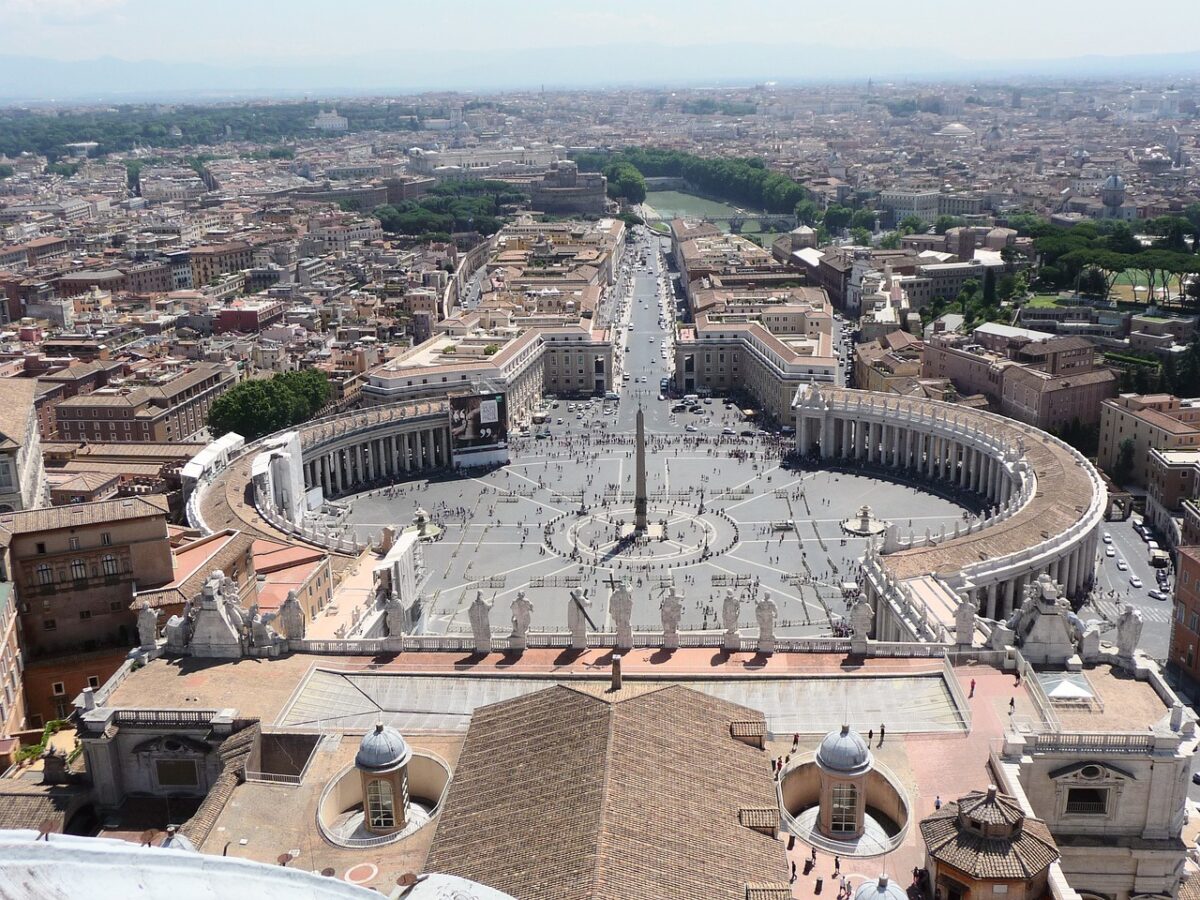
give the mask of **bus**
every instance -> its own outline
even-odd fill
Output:
[[[535,425],[542,425],[547,423],[549,418],[548,414],[541,412],[537,412],[532,415],[532,423]]]

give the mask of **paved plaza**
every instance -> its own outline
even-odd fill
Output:
[[[672,374],[672,356],[659,345],[670,332],[659,324],[683,313],[677,286],[672,287],[663,260],[652,249],[643,268],[623,267],[620,283],[601,311],[605,323],[613,326],[621,399],[547,400],[548,438],[516,438],[510,442],[510,463],[503,468],[439,480],[410,482],[338,502],[347,509],[339,525],[364,540],[377,538],[381,527],[408,524],[418,508],[426,509],[445,531],[441,541],[424,546],[423,613],[419,628],[428,633],[470,633],[466,610],[479,590],[492,601],[491,622],[495,634],[508,634],[511,601],[523,590],[533,605],[532,629],[565,631],[571,589],[588,589],[595,631],[613,630],[606,608],[613,579],[626,578],[634,597],[633,630],[660,630],[659,600],[671,584],[684,599],[683,630],[720,629],[722,597],[731,588],[744,598],[740,623],[746,634],[755,634],[754,600],[767,590],[778,607],[777,633],[782,636],[829,635],[847,612],[840,584],[853,580],[868,539],[844,534],[840,525],[867,503],[875,516],[919,535],[953,529],[968,508],[918,487],[895,483],[883,472],[873,474],[802,470],[786,462],[795,439],[744,420],[740,404],[707,397],[696,412],[672,412],[675,402],[659,397],[659,380]],[[639,407],[646,417],[648,521],[664,527],[663,540],[628,541],[620,537],[634,516],[634,430]]]
[[[561,437],[517,443],[512,464],[483,474],[410,483],[353,499],[345,522],[365,540],[384,526],[409,522],[420,506],[446,531],[442,540],[424,546],[423,629],[430,633],[468,633],[467,610],[477,590],[493,601],[492,626],[501,634],[510,622],[510,603],[522,589],[532,603],[534,630],[565,630],[570,589],[587,588],[596,630],[611,630],[606,603],[613,578],[626,578],[634,596],[633,629],[659,630],[659,599],[671,584],[684,598],[683,630],[718,629],[722,596],[728,588],[747,595],[740,624],[754,627],[752,594],[768,590],[779,608],[778,631],[781,635],[829,635],[847,611],[840,584],[854,579],[868,539],[844,534],[841,523],[868,503],[876,516],[919,534],[953,529],[965,508],[922,489],[863,474],[790,468],[778,455],[787,446],[767,438],[654,437],[647,461],[650,521],[666,523],[664,540],[632,542],[620,538],[620,525],[633,519],[633,451],[625,436],[595,431],[586,443],[564,431]]]

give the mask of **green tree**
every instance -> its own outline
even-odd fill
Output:
[[[901,237],[898,231],[891,231],[884,234],[879,243],[880,249],[899,249],[901,246]]]
[[[636,204],[644,202],[646,195],[646,185],[645,178],[639,170],[628,162],[614,162],[605,168],[604,173],[608,181],[608,195],[615,199],[624,199],[627,203]]]
[[[8,178],[14,175],[15,169],[10,165],[4,164],[0,164],[0,180]]]
[[[871,246],[871,232],[865,228],[856,226],[850,229],[850,236],[854,244],[864,246]]]
[[[1112,473],[1114,481],[1119,485],[1124,484],[1132,475],[1134,467],[1135,451],[1135,444],[1132,438],[1126,438],[1119,446],[1118,456]]]
[[[928,228],[928,224],[915,215],[910,214],[901,219],[897,226],[900,233],[904,235],[918,233],[924,233]]]
[[[994,306],[996,303],[997,286],[995,273],[991,267],[985,269],[982,292],[983,302],[988,306]]]
[[[859,209],[854,211],[850,221],[851,228],[859,228],[864,229],[870,232],[874,231],[876,223],[877,215],[875,211],[870,209]]]
[[[823,218],[823,222],[828,229],[832,232],[839,232],[848,226],[853,216],[853,211],[848,208],[836,204],[826,208]]]
[[[1077,282],[1079,293],[1084,296],[1095,297],[1105,297],[1108,291],[1108,282],[1103,271],[1097,268],[1091,267],[1083,270]]]
[[[936,234],[945,234],[949,229],[967,224],[963,218],[947,215],[939,215],[935,221],[933,228]]]
[[[798,223],[810,226],[814,225],[821,219],[821,212],[818,206],[810,199],[806,198],[798,201],[794,207],[794,214]]]
[[[324,407],[329,397],[329,386],[326,374],[314,368],[292,372],[280,373],[268,379],[255,379],[242,382],[227,391],[214,401],[209,411],[208,426],[214,435],[236,432],[248,440],[306,421]]]

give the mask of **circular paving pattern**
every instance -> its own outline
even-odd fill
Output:
[[[597,628],[612,628],[607,606],[614,579],[624,579],[634,597],[633,629],[648,632],[661,627],[660,599],[670,585],[683,597],[682,629],[718,628],[724,592],[769,591],[779,610],[777,633],[782,636],[831,634],[848,613],[840,585],[852,579],[870,538],[844,533],[842,523],[870,504],[872,515],[918,533],[952,529],[966,514],[962,505],[916,486],[891,482],[868,473],[796,468],[767,452],[763,442],[709,437],[668,440],[656,433],[646,460],[649,525],[665,525],[665,534],[632,535],[635,461],[627,439],[593,433],[584,447],[552,441],[514,441],[509,464],[489,471],[411,481],[380,492],[346,498],[339,528],[365,542],[389,524],[408,523],[419,506],[445,531],[440,540],[422,545],[422,630],[428,633],[470,634],[467,611],[478,590],[493,601],[490,617],[497,635],[511,630],[511,604],[520,590],[533,605],[532,628],[564,632],[571,590],[588,590]],[[741,628],[756,629],[752,602],[744,602]]]
[[[546,546],[557,555],[592,565],[611,565],[623,562],[632,569],[647,568],[660,563],[683,565],[699,562],[727,552],[737,540],[737,527],[729,518],[713,512],[700,513],[699,508],[681,504],[667,507],[650,504],[647,509],[648,529],[640,535],[634,531],[635,511],[633,506],[594,507],[583,513],[567,514],[550,523],[544,530]]]

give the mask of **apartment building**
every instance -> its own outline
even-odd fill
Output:
[[[1179,546],[1176,553],[1176,572],[1173,603],[1173,612],[1167,666],[1179,670],[1194,684],[1200,684],[1200,545]]]
[[[697,290],[694,301],[702,308],[691,326],[680,328],[675,345],[675,388],[682,393],[713,392],[723,394],[746,392],[767,415],[782,421],[788,418],[797,387],[808,382],[835,383],[838,362],[832,344],[832,314],[825,293],[817,288],[802,288],[780,293],[743,290]]]
[[[1179,450],[1200,449],[1200,400],[1185,400],[1166,394],[1143,395],[1124,394],[1104,401],[1101,405],[1098,464],[1111,475],[1115,474],[1124,442],[1132,442],[1132,469],[1124,487],[1146,487],[1149,483],[1151,450]]]
[[[983,394],[996,411],[1045,430],[1058,431],[1075,424],[1092,425],[1099,419],[1101,402],[1117,394],[1117,378],[1111,370],[1095,363],[1094,348],[1082,338],[1057,338],[1050,335],[991,323],[979,327],[969,336],[950,334],[935,335],[924,344],[921,378],[948,378],[963,395]]]
[[[0,513],[43,506],[47,501],[47,489],[35,401],[39,383],[33,379],[2,378],[0,382]]]
[[[191,286],[205,286],[221,275],[253,267],[253,249],[250,244],[243,242],[230,242],[216,245],[203,245],[191,248],[188,252],[191,274]]]
[[[89,393],[64,400],[55,409],[58,437],[63,440],[126,442],[172,442],[186,440],[205,427],[212,402],[236,383],[237,377],[232,367],[224,364],[203,362],[156,377],[152,380],[102,388]]]
[[[82,688],[101,684],[119,665],[136,639],[136,620],[129,607],[135,589],[171,581],[172,567],[166,520],[168,508],[166,498],[154,495],[0,514],[0,535],[8,542],[11,576],[16,589],[22,643],[28,658],[23,679],[31,728],[69,712],[71,701]]]

